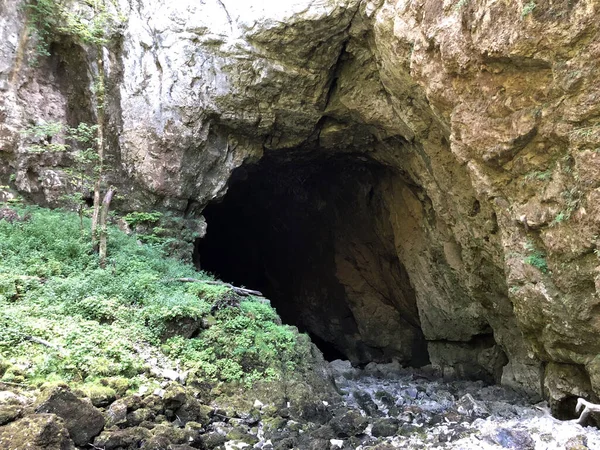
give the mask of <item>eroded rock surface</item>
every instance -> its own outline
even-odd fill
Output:
[[[104,55],[108,81],[107,130],[111,180],[125,196],[115,204],[122,210],[166,209],[198,221],[205,206],[224,196],[235,168],[257,163],[264,155],[286,159],[286,164],[313,164],[344,155],[381,167],[386,176],[356,182],[366,202],[373,187],[372,229],[363,236],[345,229],[342,218],[321,225],[339,238],[326,273],[333,283],[316,282],[316,287],[338,286],[349,323],[348,334],[331,336],[320,318],[304,324],[309,330],[355,359],[393,354],[409,362],[424,352],[423,346],[408,347],[412,341],[427,341],[432,364],[462,376],[484,376],[541,395],[547,362],[573,366],[582,381],[558,396],[566,397],[587,388],[600,395],[597,239],[600,229],[598,193],[598,5],[594,1],[520,2],[472,1],[305,0],[259,3],[233,0],[121,2],[119,6],[124,25]],[[18,0],[0,3],[0,181],[3,199],[19,194],[36,202],[56,205],[68,186],[66,169],[73,163],[70,154],[31,154],[20,131],[30,123],[55,120],[74,125],[95,120],[90,78],[97,55],[66,36],[58,36],[37,69],[27,64],[33,53]],[[330,289],[302,295],[302,288],[291,293],[301,302],[332,297]],[[322,207],[344,213],[340,203],[322,196]],[[317,211],[316,192],[305,193]],[[357,194],[352,197],[358,212],[364,210]],[[383,241],[369,246],[371,235]]]

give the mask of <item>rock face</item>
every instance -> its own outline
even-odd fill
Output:
[[[541,395],[545,368],[571,366],[582,381],[569,392],[556,393],[561,384],[552,383],[552,395],[567,398],[589,387],[600,396],[597,236],[600,230],[598,159],[598,4],[587,0],[519,2],[472,1],[304,0],[265,3],[231,0],[122,2],[119,6],[124,24],[103,56],[108,77],[106,132],[112,183],[125,195],[116,205],[123,210],[165,209],[198,220],[205,208],[209,232],[197,248],[200,265],[234,281],[249,283],[234,266],[250,267],[246,276],[266,291],[283,314],[323,342],[359,363],[395,357],[406,363],[430,362],[460,375],[485,377]],[[95,119],[91,88],[96,54],[67,36],[57,36],[50,55],[36,69],[27,65],[32,52],[18,0],[0,3],[0,181],[5,199],[20,194],[36,202],[55,205],[67,187],[70,154],[29,153],[20,132],[28,123],[51,120],[74,124]],[[218,248],[230,264],[219,262]]]

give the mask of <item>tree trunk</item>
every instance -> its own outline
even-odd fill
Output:
[[[99,248],[100,266],[104,269],[106,265],[107,247],[107,219],[111,201],[116,189],[111,186],[108,191],[104,197],[101,210],[100,217],[99,227],[100,231],[99,235]]]
[[[95,183],[94,184],[94,199],[92,221],[91,227],[92,241],[92,246],[95,251],[99,251],[98,245],[98,235],[97,231],[101,213],[102,215],[100,200],[101,196],[100,192],[103,173],[104,151],[104,133],[105,113],[104,109],[105,91],[105,79],[103,53],[103,47],[98,45],[97,50],[98,56],[97,65],[98,69],[96,94],[97,122],[97,139],[98,163]]]

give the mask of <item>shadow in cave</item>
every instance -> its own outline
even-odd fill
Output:
[[[303,153],[289,157],[266,156],[257,164],[238,168],[232,176],[228,192],[221,202],[208,205],[203,212],[208,225],[206,236],[196,242],[194,258],[198,267],[232,283],[260,290],[270,299],[284,322],[291,324],[308,333],[328,359],[346,358],[359,365],[373,361],[381,362],[396,358],[404,363],[419,366],[428,363],[426,344],[420,326],[415,296],[405,269],[397,255],[381,184],[392,175],[385,167],[362,156],[346,155],[326,158],[317,154]]]

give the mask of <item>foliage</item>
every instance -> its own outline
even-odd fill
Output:
[[[454,11],[458,11],[463,8],[467,3],[468,5],[469,0],[460,0],[453,6]]]
[[[275,378],[300,364],[302,351],[296,330],[281,324],[272,307],[254,300],[229,302],[223,300],[236,297],[227,287],[196,283],[181,283],[168,280],[185,277],[209,280],[208,276],[178,261],[165,258],[157,248],[138,244],[135,238],[109,226],[111,257],[106,271],[98,268],[98,256],[92,252],[88,232],[81,235],[78,228],[79,219],[75,214],[38,208],[20,208],[20,216],[30,214],[30,220],[11,223],[0,219],[0,361],[9,361],[12,369],[4,374],[3,380],[30,383],[41,383],[51,380],[89,383],[104,377],[129,377],[134,384],[139,374],[147,370],[148,363],[140,356],[139,348],[151,348],[160,353],[164,332],[176,320],[204,321],[211,326],[192,339],[177,337],[169,339],[163,346],[166,353],[160,357],[195,371],[209,381],[240,381],[248,383],[258,379]],[[47,341],[52,347],[36,343],[30,337]]]
[[[32,66],[36,66],[39,62],[40,57],[49,56],[50,37],[53,29],[56,25],[60,15],[59,2],[55,0],[29,0],[23,5],[27,15],[27,21],[29,33],[34,35],[35,39],[35,51],[33,59],[29,62]]]
[[[537,5],[534,1],[530,1],[524,5],[521,13],[521,17],[523,18],[531,14],[537,6]]]
[[[53,33],[57,32],[71,36],[81,43],[99,47],[108,45],[111,35],[115,34],[124,18],[119,14],[112,13],[107,6],[107,2],[100,0],[92,3],[81,1],[78,13],[71,12],[60,0],[29,0],[23,5],[27,15],[29,31],[35,38],[35,52],[31,64],[35,66],[39,63],[39,58],[51,55],[49,49]]]
[[[549,272],[548,266],[545,253],[537,249],[533,243],[534,242],[529,241],[526,245],[526,249],[530,254],[524,258],[524,262],[538,269],[545,274]]]
[[[525,177],[525,179],[530,181],[533,180],[546,181],[552,178],[552,170],[548,169],[549,170],[541,171],[532,171],[528,173]]]
[[[219,310],[214,316],[215,324],[195,339],[172,338],[164,345],[168,353],[185,361],[187,366],[194,369],[210,380],[239,381],[251,382],[263,378],[272,379],[277,378],[285,371],[292,371],[303,362],[302,347],[297,345],[297,335],[294,328],[278,324],[278,318],[271,307],[256,301],[242,301],[239,308],[231,307]]]
[[[134,212],[130,213],[123,217],[123,219],[129,226],[134,227],[139,224],[155,223],[159,221],[163,215],[159,212]]]

